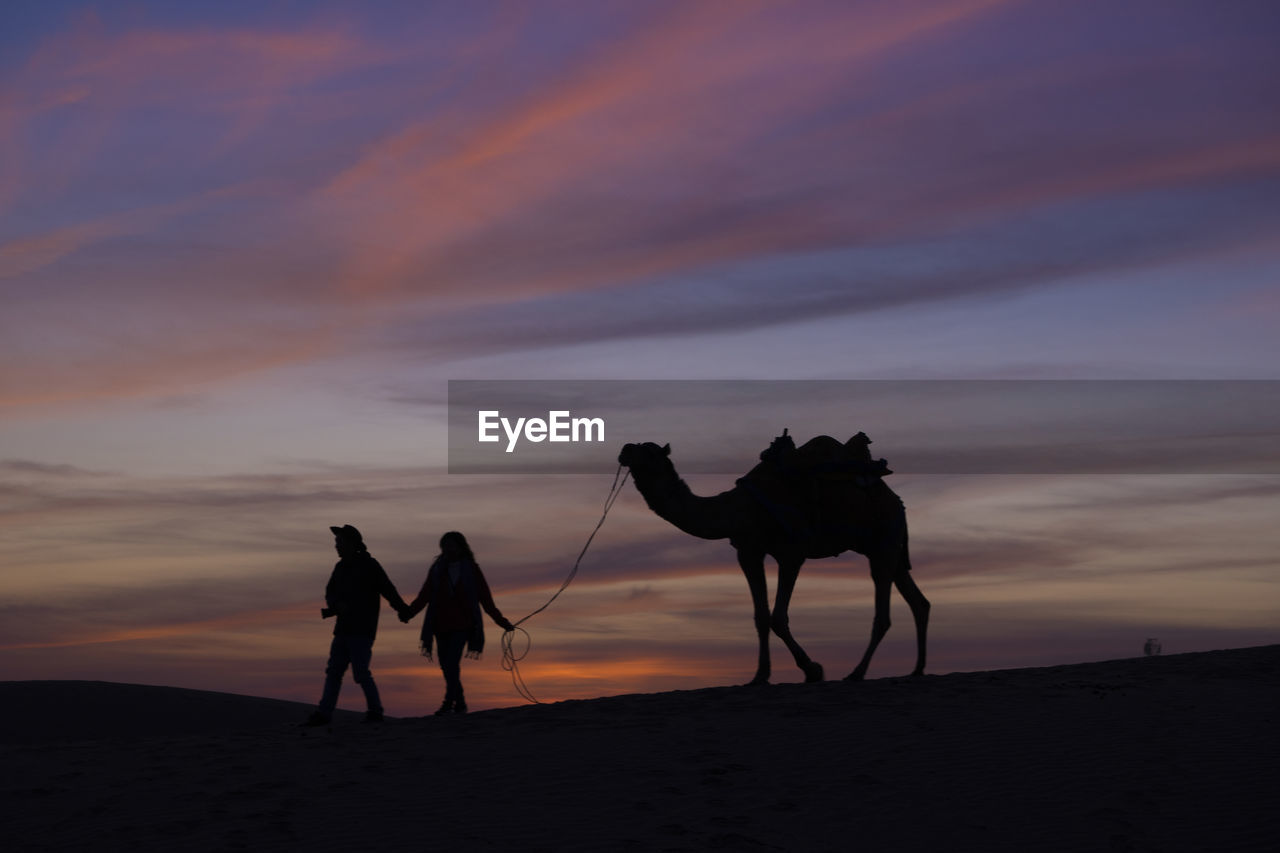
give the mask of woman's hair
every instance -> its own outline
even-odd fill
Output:
[[[460,550],[465,558],[470,562],[475,564],[475,559],[468,542],[463,534],[457,531],[448,531],[440,538],[440,546],[442,553],[447,542],[452,541],[455,546]]]

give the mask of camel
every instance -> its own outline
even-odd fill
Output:
[[[791,479],[791,491],[777,489],[779,465],[768,457],[773,448],[761,454],[762,462],[731,489],[711,497],[696,496],[679,476],[670,458],[670,445],[625,444],[618,462],[629,469],[637,488],[652,511],[687,534],[706,539],[729,539],[750,589],[759,644],[758,668],[750,684],[766,684],[770,677],[769,631],[775,633],[790,651],[808,683],[824,680],[823,666],[811,660],[789,630],[788,607],[801,566],[806,559],[832,557],[849,550],[868,556],[875,593],[875,613],[869,645],[846,681],[863,680],[875,650],[890,627],[890,589],[895,585],[911,609],[917,636],[917,660],[912,676],[924,673],[927,627],[930,604],[911,577],[905,510],[899,497],[879,477],[889,472],[883,460],[858,464],[857,475],[822,477],[809,468],[809,475]],[[840,442],[822,435],[786,456],[792,460],[828,455]],[[772,614],[769,610],[764,558],[770,554],[778,564],[777,590]],[[871,442],[861,432],[844,447]],[[790,442],[785,435],[774,442]]]

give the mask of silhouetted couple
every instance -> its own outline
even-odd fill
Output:
[[[323,617],[336,616],[322,699],[305,724],[314,726],[325,725],[331,720],[345,672],[349,666],[367,701],[366,722],[381,722],[384,712],[370,666],[382,597],[387,599],[404,623],[426,608],[420,639],[421,652],[430,659],[433,655],[433,643],[438,650],[437,657],[446,682],[446,698],[436,714],[467,712],[460,674],[462,654],[477,658],[485,645],[481,607],[506,631],[514,628],[495,606],[490,590],[463,534],[452,530],[440,539],[440,553],[433,562],[418,597],[410,604],[405,603],[377,560],[370,555],[359,531],[351,525],[331,528],[339,558],[326,587]]]

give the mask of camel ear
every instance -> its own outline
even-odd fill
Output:
[[[663,454],[666,456],[670,456],[670,447],[669,442],[662,447]]]

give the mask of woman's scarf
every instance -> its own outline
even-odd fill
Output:
[[[483,651],[484,641],[483,621],[480,612],[477,578],[479,567],[472,561],[464,559],[459,561],[461,567],[457,582],[451,594],[461,600],[463,606],[470,608],[472,621],[468,643],[468,651],[477,655]],[[448,565],[441,554],[433,563],[428,574],[428,582],[431,587],[431,598],[427,606],[420,635],[420,649],[423,656],[431,659],[434,635],[435,611],[438,603],[444,595],[450,594]]]

